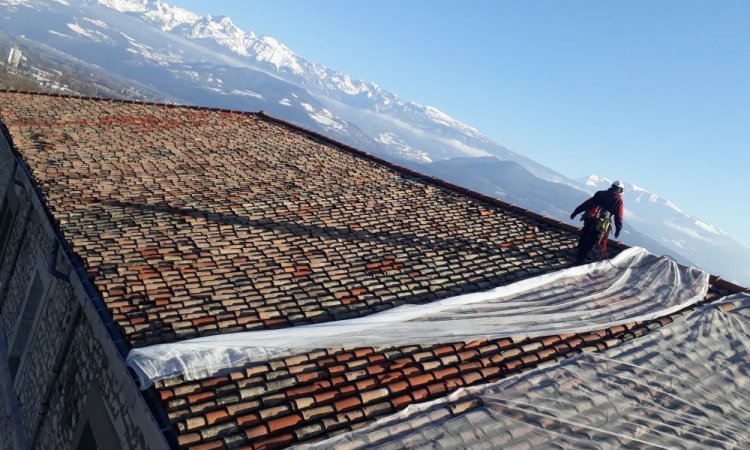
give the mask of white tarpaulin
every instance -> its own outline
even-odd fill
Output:
[[[369,426],[321,442],[298,446],[310,449],[395,449],[596,448],[709,448],[748,449],[750,443],[750,295],[739,293],[723,301],[737,309],[725,313],[714,305],[707,305],[646,336],[601,353],[579,354],[558,365],[538,369],[490,384],[462,389],[443,399],[410,406]],[[451,407],[459,403],[476,405],[462,413],[453,415]]]
[[[225,334],[135,349],[130,352],[127,361],[139,376],[143,389],[157,380],[180,376],[186,379],[200,379],[240,365],[322,348],[352,348],[445,343],[499,338],[518,335],[533,336],[592,331],[616,325],[659,317],[683,308],[702,299],[708,290],[708,273],[681,266],[671,260],[655,256],[640,248],[631,248],[610,260],[567,269],[478,293],[462,295],[423,305],[405,305],[361,318],[281,329]]]

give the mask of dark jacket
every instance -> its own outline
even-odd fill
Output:
[[[600,208],[608,210],[615,220],[615,235],[619,236],[622,226],[624,208],[622,198],[620,194],[616,193],[614,189],[610,189],[605,191],[599,191],[593,196],[578,206],[574,211],[571,218],[580,213],[585,211],[584,220],[591,220],[596,218]]]

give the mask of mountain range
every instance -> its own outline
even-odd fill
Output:
[[[352,78],[347,74],[306,60],[273,38],[241,30],[228,16],[199,15],[157,0],[1,0],[0,27],[26,49],[54,54],[76,63],[78,70],[94,73],[108,72],[121,83],[125,80],[132,86],[127,91],[159,101],[255,111],[261,110],[392,161],[566,221],[570,211],[595,190],[608,186],[609,180],[599,176],[575,181],[491,140],[474,128],[429,105],[408,101],[374,83]],[[706,221],[690,216],[667,200],[629,183],[625,194],[626,216],[625,242],[646,247],[656,254],[665,254],[750,286],[750,250]]]

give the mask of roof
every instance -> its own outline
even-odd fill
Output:
[[[222,110],[72,97],[1,92],[0,119],[40,189],[53,220],[99,292],[114,325],[131,348],[213,334],[291,326],[363,316],[406,303],[422,303],[509,283],[569,266],[577,238],[576,229],[516,207],[412,172],[265,115]],[[248,366],[222,376],[198,381],[167,380],[155,387],[181,446],[193,448],[278,447],[347,430],[419,401],[440,397],[463,386],[488,382],[584,349],[605,349],[672,321],[666,318],[584,334],[382,349],[331,349]],[[734,288],[714,281],[711,299]]]
[[[134,347],[218,333],[278,327],[360,316],[408,302],[417,303],[503,284],[568,265],[577,235],[431,184],[336,147],[313,136],[257,115],[201,109],[7,93],[0,95],[1,118],[37,182],[62,233],[80,258],[128,342]]]

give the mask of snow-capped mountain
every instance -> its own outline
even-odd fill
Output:
[[[1,24],[10,32],[64,51],[82,60],[159,88],[168,97],[185,102],[249,110],[262,109],[329,135],[342,141],[388,157],[422,162],[469,156],[494,156],[517,162],[536,175],[552,181],[570,183],[566,177],[492,141],[475,129],[430,106],[407,101],[371,82],[354,79],[347,74],[306,60],[275,39],[240,30],[228,17],[202,16],[157,0],[0,0],[6,11]],[[304,97],[298,92],[299,101],[289,96],[288,91],[306,91]],[[263,94],[259,95],[259,83],[263,85]]]
[[[562,219],[587,195],[586,187],[487,138],[476,129],[435,108],[402,99],[374,83],[353,78],[346,74],[306,60],[273,38],[240,29],[228,16],[200,15],[158,0],[0,0],[0,27],[22,44],[64,55],[80,63],[82,68],[113,73],[120,80],[131,80],[134,87],[165,101],[252,111],[261,110],[401,164],[418,165],[421,170]],[[624,239],[631,244],[642,245],[661,255],[666,249],[713,272],[750,284],[750,273],[738,273],[738,264],[726,264],[730,245],[743,255],[750,253],[708,223],[682,215],[669,204],[640,193],[629,204],[634,205]],[[656,239],[657,243],[638,233],[635,228]],[[638,192],[633,187],[627,196]]]
[[[748,285],[750,280],[750,250],[732,238],[721,229],[685,212],[672,202],[636,185],[625,182],[625,190],[623,197],[625,208],[625,220],[639,230],[673,251],[695,262],[703,268],[726,277]],[[608,188],[612,181],[604,177],[593,175],[581,181],[591,192]]]

